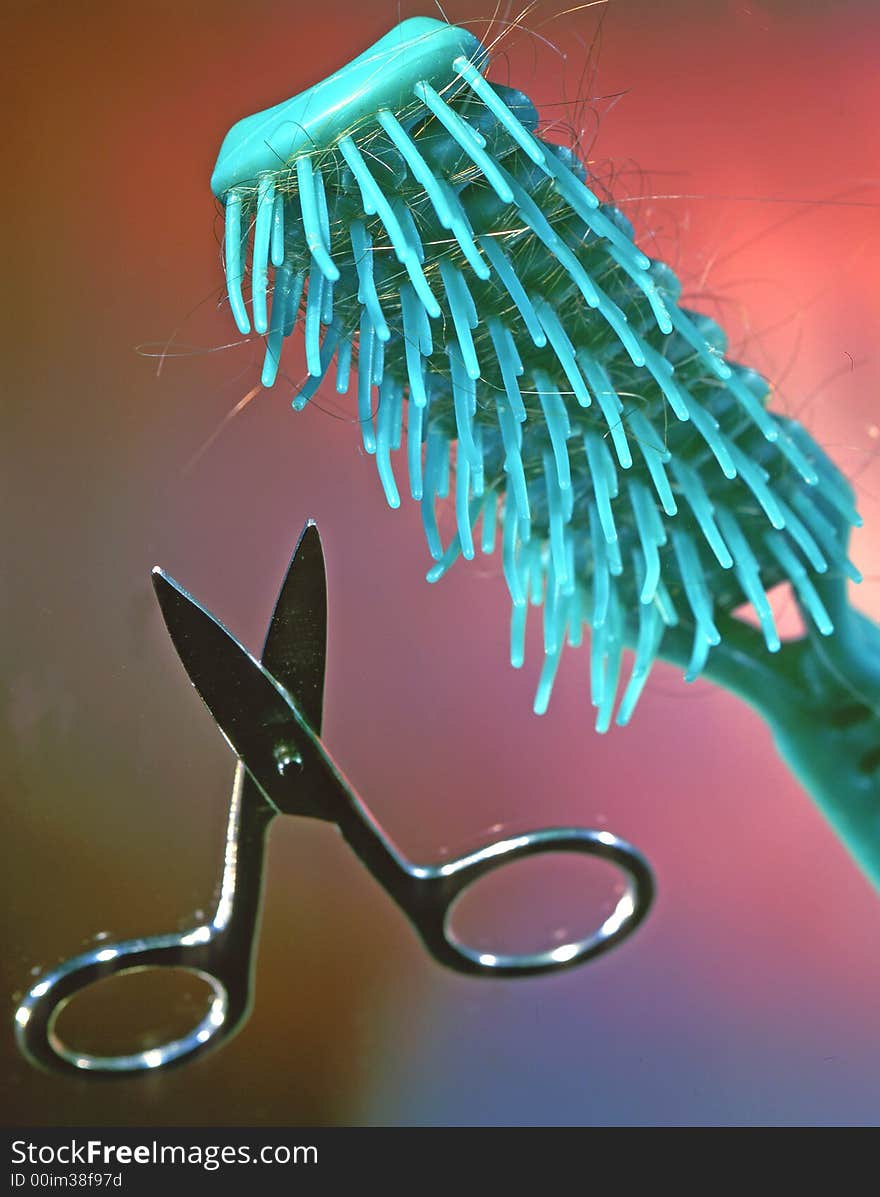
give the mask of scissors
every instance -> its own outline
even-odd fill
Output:
[[[252,1003],[254,961],[261,900],[266,831],[276,814],[299,815],[335,823],[356,855],[408,918],[430,954],[439,963],[466,975],[509,978],[555,971],[583,963],[619,943],[646,917],[655,891],[649,864],[635,848],[608,832],[575,827],[550,827],[502,838],[446,863],[427,865],[410,863],[387,835],[335,763],[320,738],[327,639],[327,595],[323,548],[315,523],[308,520],[299,538],[273,614],[260,663],[203,607],[157,566],[153,571],[154,589],[173,643],[194,686],[238,757],[226,830],[224,861],[218,904],[212,921],[181,932],[99,945],[66,961],[34,982],[15,1014],[19,1046],[32,1063],[79,1075],[127,1075],[190,1061],[235,1034],[246,1022]],[[627,878],[627,887],[611,915],[589,937],[528,955],[493,954],[458,941],[451,927],[451,911],[464,890],[489,872],[527,856],[549,852],[578,852],[614,863]],[[133,1054],[106,1056],[75,1051],[58,1036],[54,1026],[63,1006],[83,988],[110,975],[155,967],[186,968],[203,979],[213,991],[207,1014],[187,1035]]]

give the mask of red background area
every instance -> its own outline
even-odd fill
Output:
[[[108,1087],[48,1077],[28,1069],[4,1032],[7,1119],[23,1123],[874,1123],[880,1103],[878,900],[776,756],[764,725],[732,697],[659,668],[629,729],[600,738],[592,733],[584,652],[567,654],[547,717],[530,714],[541,649],[533,626],[525,671],[507,665],[507,600],[497,561],[459,565],[435,588],[421,580],[428,561],[414,503],[389,512],[347,406],[331,395],[293,415],[284,386],[258,395],[230,425],[223,418],[258,383],[259,339],[239,344],[220,298],[219,221],[207,184],[220,138],[235,120],[305,88],[360,51],[398,19],[393,3],[93,3],[22,5],[6,17],[11,112],[3,221],[11,260],[5,330],[5,818],[14,847],[7,865],[6,1027],[30,969],[80,949],[98,930],[124,936],[174,929],[211,902],[232,762],[183,676],[152,600],[148,570],[158,560],[254,647],[302,520],[317,517],[327,545],[332,612],[325,740],[381,820],[415,859],[464,848],[496,828],[564,822],[606,826],[638,844],[655,865],[661,893],[651,921],[618,952],[557,979],[488,984],[444,974],[424,956],[404,922],[328,829],[289,821],[273,833],[254,1017],[235,1042],[193,1067]],[[775,380],[777,408],[797,415],[854,479],[866,528],[855,535],[853,557],[867,577],[855,601],[880,619],[878,269],[877,6],[867,2],[619,1],[559,17],[544,3],[499,44],[492,77],[530,93],[562,141],[576,135],[592,167],[635,222],[642,246],[680,271],[687,295],[730,329],[733,354]],[[449,1],[447,16],[483,34],[491,7]],[[135,347],[163,343],[175,332],[175,350],[161,371]]]

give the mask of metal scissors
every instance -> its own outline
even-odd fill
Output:
[[[629,935],[648,913],[654,890],[651,870],[639,851],[608,832],[574,827],[550,827],[502,838],[443,864],[419,865],[409,862],[374,819],[320,740],[327,637],[327,596],[323,549],[316,525],[309,520],[298,541],[271,620],[260,664],[213,616],[158,567],[153,572],[154,587],[170,636],[193,684],[238,758],[226,831],[224,864],[217,908],[212,921],[181,932],[99,945],[64,962],[33,984],[15,1014],[18,1044],[33,1063],[70,1073],[124,1075],[189,1061],[233,1035],[246,1022],[252,1002],[252,976],[261,899],[265,839],[269,824],[279,812],[334,822],[356,855],[407,916],[434,960],[463,974],[513,978],[569,968],[603,953]],[[462,891],[487,873],[527,856],[549,852],[577,852],[610,861],[625,874],[628,884],[612,915],[589,937],[528,955],[491,954],[457,941],[450,926],[450,913]],[[81,989],[109,975],[159,966],[189,969],[210,984],[212,996],[207,1016],[185,1036],[132,1055],[100,1056],[76,1052],[59,1038],[54,1025],[62,1007]]]

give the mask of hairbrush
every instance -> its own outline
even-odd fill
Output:
[[[436,582],[459,556],[494,553],[497,538],[512,604],[511,662],[523,665],[527,608],[542,607],[544,657],[534,711],[546,711],[564,642],[576,647],[590,630],[590,684],[598,731],[629,721],[655,658],[683,665],[687,682],[702,674],[742,696],[768,721],[780,751],[876,886],[880,886],[880,628],[848,604],[847,581],[860,579],[847,554],[849,530],[860,521],[846,480],[799,423],[769,411],[770,385],[757,372],[727,359],[725,334],[711,318],[682,307],[675,273],[637,248],[628,219],[589,189],[587,171],[571,151],[538,136],[538,112],[525,94],[486,80],[489,53],[470,32],[429,18],[407,19],[341,70],[296,97],[238,122],[224,139],[211,186],[225,210],[224,256],[229,304],[238,328],[267,338],[262,383],[275,384],[285,339],[301,329],[308,377],[292,401],[299,411],[325,382],[354,397],[364,448],[374,459],[389,505],[400,505],[395,456],[421,509]],[[782,644],[767,593],[782,583],[791,587],[807,632]],[[456,533],[444,547],[436,518],[437,501],[454,501]],[[633,653],[628,679],[621,680],[624,647]],[[750,606],[756,627],[735,614]]]

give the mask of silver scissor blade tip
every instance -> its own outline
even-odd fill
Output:
[[[298,810],[296,795],[280,777],[277,754],[280,748],[292,745],[301,759],[315,756],[311,735],[305,721],[279,683],[217,619],[162,570],[153,572],[154,587],[168,632],[189,679],[215,719],[226,740],[242,760],[266,796],[279,810]]]
[[[151,577],[154,587],[158,592],[159,586],[171,586],[177,589],[181,589],[174,580],[162,567],[156,565],[151,568]]]
[[[324,552],[317,524],[310,518],[303,525],[276,603],[262,656],[264,665],[278,682],[292,695],[299,710],[317,735],[321,731],[327,639],[327,585]]]
[[[297,553],[303,546],[318,547],[323,551],[321,538],[316,521],[310,517],[305,522],[297,544]]]
[[[150,573],[155,593],[167,624],[169,610],[183,601],[201,610],[200,604],[196,602],[172,576],[168,574],[159,566],[154,566]]]
[[[194,683],[198,684],[192,672],[191,659],[194,651],[198,657],[201,638],[205,636],[209,639],[233,640],[219,622],[172,577],[158,567],[154,567],[151,574],[154,590],[170,637]],[[194,633],[198,638],[194,644],[189,642]]]

